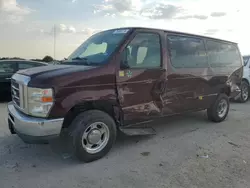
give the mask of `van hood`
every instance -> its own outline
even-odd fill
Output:
[[[63,86],[65,84],[65,80],[72,80],[77,78],[81,79],[80,78],[85,75],[83,72],[87,72],[90,70],[97,68],[97,67],[92,66],[76,65],[47,65],[49,66],[44,66],[27,69],[18,71],[17,73],[20,74],[25,75],[30,77],[30,79],[29,86],[34,87],[50,87],[54,85],[59,85]]]
[[[42,66],[28,69],[21,70],[16,73],[24,75],[31,77],[32,78],[40,75],[46,73],[46,75],[49,74],[54,76],[58,76],[69,73],[81,71],[88,70],[96,67],[90,66],[86,66],[68,65],[50,65],[46,66]]]

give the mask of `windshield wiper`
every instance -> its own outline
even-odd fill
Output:
[[[88,58],[84,57],[74,57],[76,58],[72,58],[72,60],[79,60],[81,61],[77,64],[91,65],[93,63],[89,61]]]
[[[87,60],[89,59],[85,57],[77,57],[70,59],[73,60],[78,60],[73,62],[68,62],[68,64],[83,65],[97,66],[101,64],[97,63]]]
[[[72,60],[87,60],[85,61],[89,60],[85,57],[74,57],[76,58],[72,58]]]

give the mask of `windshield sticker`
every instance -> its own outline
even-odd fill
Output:
[[[119,75],[120,77],[124,77],[125,73],[124,75],[124,71],[119,71]]]
[[[125,34],[130,30],[128,29],[118,29],[120,30],[116,30],[112,33],[115,34]]]

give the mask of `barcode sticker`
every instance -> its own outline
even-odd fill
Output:
[[[128,32],[130,30],[128,29],[118,29],[120,30],[116,30],[112,33],[115,34],[124,34]]]

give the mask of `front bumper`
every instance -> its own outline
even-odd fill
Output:
[[[48,119],[32,117],[25,114],[17,110],[12,102],[11,101],[8,105],[8,118],[9,128],[12,134],[17,133],[17,134],[24,142],[29,143],[47,143],[49,140],[59,136],[62,126],[64,119],[65,118],[55,119]]]

